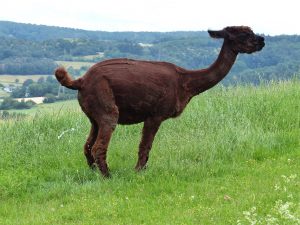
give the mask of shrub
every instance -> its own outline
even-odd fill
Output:
[[[44,98],[43,103],[53,103],[58,100],[57,99],[53,94],[46,94],[45,96],[45,100]]]
[[[35,104],[37,104],[32,101],[27,101],[26,103],[23,99],[21,102],[19,102],[10,97],[6,97],[8,98],[4,98],[2,104],[0,106],[0,110],[4,110],[17,109],[28,109],[34,106]]]

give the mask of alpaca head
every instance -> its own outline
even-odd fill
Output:
[[[263,48],[265,44],[264,41],[264,37],[254,34],[250,27],[242,26],[230,26],[232,27],[227,27],[222,30],[217,31],[213,31],[209,30],[208,32],[212,38],[223,38],[235,53],[247,53],[249,54],[254,52],[259,51]]]

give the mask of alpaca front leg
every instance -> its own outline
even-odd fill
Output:
[[[138,171],[145,168],[149,157],[149,153],[151,149],[154,138],[157,132],[162,121],[161,119],[155,118],[148,118],[144,123],[142,138],[139,146],[138,161],[135,168]]]

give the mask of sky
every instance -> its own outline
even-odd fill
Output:
[[[221,29],[224,27],[234,25],[243,25],[250,26],[255,33],[270,35],[290,34],[300,34],[300,0],[245,0],[210,0],[206,1],[196,0],[86,0],[82,1],[70,0],[1,0],[0,15],[0,20],[37,24],[65,27],[77,28],[89,30],[114,31],[201,31],[211,29]]]

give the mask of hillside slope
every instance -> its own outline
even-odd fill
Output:
[[[112,175],[112,179],[103,179],[97,171],[91,171],[87,166],[83,155],[82,148],[89,129],[89,122],[79,109],[69,110],[62,108],[46,113],[37,113],[30,117],[16,121],[0,122],[0,184],[0,224],[92,224],[96,223],[111,224],[250,224],[254,221],[259,224],[269,224],[272,220],[279,224],[298,224],[300,220],[299,190],[300,178],[300,145],[299,141],[300,127],[299,103],[300,95],[300,81],[290,81],[255,87],[215,88],[193,99],[181,117],[166,121],[159,131],[152,150],[148,168],[141,173],[135,173],[133,169],[137,158],[137,150],[141,129],[141,124],[130,126],[118,126],[109,148],[108,159]]]

